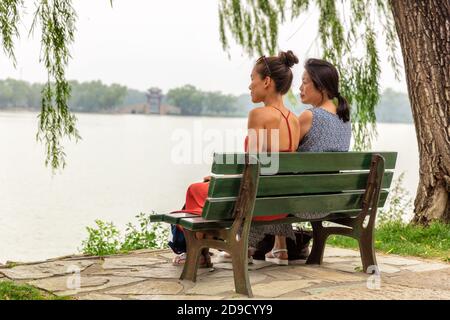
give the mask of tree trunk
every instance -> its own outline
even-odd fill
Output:
[[[420,157],[420,176],[415,203],[415,213],[414,222],[424,224],[437,220],[450,223],[450,1],[434,0],[390,0],[396,27],[400,42],[403,55],[410,102],[415,125]]]

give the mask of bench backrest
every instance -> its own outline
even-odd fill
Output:
[[[325,212],[340,215],[352,216],[358,214],[361,208],[370,168],[372,156],[379,153],[384,159],[384,169],[379,202],[377,206],[382,207],[386,200],[392,180],[397,157],[397,152],[340,152],[298,153],[278,153],[278,170],[276,174],[265,175],[262,169],[260,175],[254,209],[253,216],[264,216],[282,214]],[[208,196],[201,216],[206,220],[232,219],[233,211],[239,191],[244,164],[245,154],[241,153],[228,154],[224,153],[219,153],[214,155],[212,170],[213,175],[209,187]],[[268,167],[272,164],[261,162],[261,169]]]

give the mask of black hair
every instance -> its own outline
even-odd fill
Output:
[[[269,77],[275,82],[276,91],[283,95],[287,93],[291,87],[293,78],[293,74],[291,68],[300,61],[295,54],[290,50],[286,52],[280,52],[278,56],[271,57],[267,57],[263,56],[258,59],[256,63],[258,73],[259,73],[262,78]]]
[[[345,97],[343,97],[339,91],[339,75],[337,70],[335,66],[328,62],[324,60],[318,59],[308,59],[304,66],[305,69],[308,73],[316,89],[327,95],[329,99],[337,98],[338,101],[337,114],[344,122],[348,122],[350,119],[350,108],[348,103]]]

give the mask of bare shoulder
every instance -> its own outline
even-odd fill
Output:
[[[298,119],[299,119],[300,125],[308,125],[312,123],[313,115],[312,111],[310,110],[304,110],[300,115]]]
[[[258,107],[253,109],[249,112],[248,119],[248,128],[263,128],[266,121],[265,118],[265,112],[264,107]]]
[[[270,110],[268,110],[272,108],[262,107],[259,107],[252,109],[249,114],[249,118],[251,119],[255,119],[258,121],[263,122],[267,122],[272,120],[276,120],[278,115],[272,112],[274,111]]]
[[[257,108],[254,108],[250,111],[249,116],[249,117],[254,116],[265,114],[266,108],[264,107],[255,107]]]

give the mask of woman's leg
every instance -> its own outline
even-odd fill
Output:
[[[185,204],[182,209],[184,211],[201,216],[202,210],[207,197],[208,190],[209,186],[209,182],[202,182],[198,183],[194,183],[189,186],[186,193],[186,200]],[[179,265],[184,264],[186,256],[185,252],[174,258],[174,264]],[[197,239],[201,239],[204,237],[204,233],[198,231],[195,235]],[[202,256],[200,264],[204,264],[205,260],[205,256]]]
[[[249,239],[249,246],[257,248],[259,242],[263,240],[266,234],[270,234],[275,236],[274,246],[271,251],[266,254],[266,258],[271,259],[276,259],[275,263],[281,264],[285,264],[288,260],[287,246],[286,239],[288,237],[295,240],[295,235],[291,224],[275,224],[271,225],[252,226],[250,230]],[[284,261],[278,261],[279,259]]]
[[[272,259],[275,258],[275,259],[288,260],[288,254],[287,249],[286,236],[275,235],[275,240],[274,245],[271,251],[266,254],[266,258]]]

